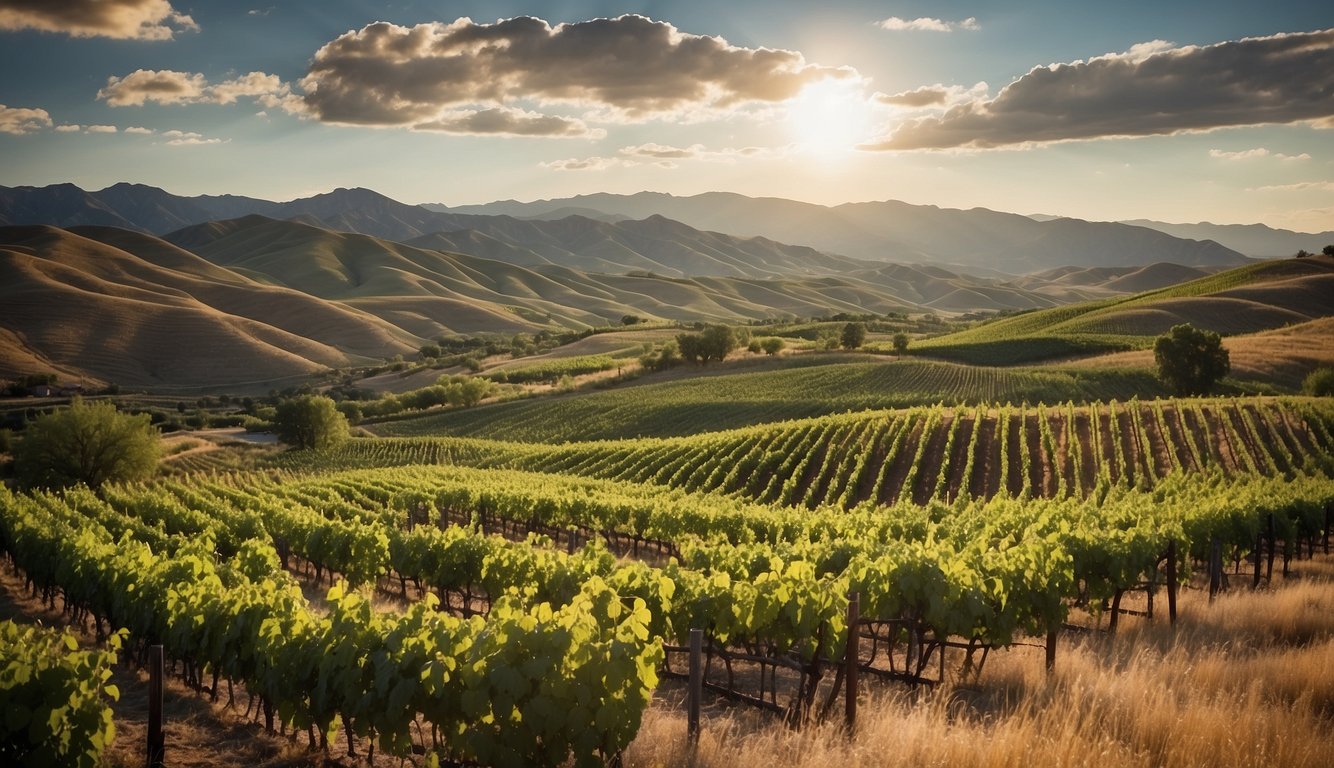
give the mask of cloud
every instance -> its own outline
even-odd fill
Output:
[[[43,109],[13,108],[0,104],[0,133],[16,135],[22,135],[32,133],[51,128],[53,123],[48,112]]]
[[[170,146],[189,146],[222,144],[225,141],[215,138],[205,138],[201,134],[192,132],[186,132],[178,130],[167,130],[160,135],[167,140],[165,145]]]
[[[141,69],[122,77],[109,76],[107,84],[96,96],[113,107],[144,106],[148,101],[166,105],[202,103],[232,104],[242,97],[254,98],[267,106],[277,106],[291,95],[289,87],[276,76],[256,71],[233,79],[210,85],[203,74],[166,70],[147,70]]]
[[[1312,159],[1309,154],[1290,155],[1282,153],[1275,153],[1265,148],[1262,147],[1239,151],[1228,151],[1217,149],[1209,149],[1209,156],[1214,159],[1232,160],[1245,160],[1271,157],[1278,160],[1296,160],[1303,161]]]
[[[928,85],[895,94],[875,93],[872,99],[876,104],[908,109],[943,108],[955,103],[983,97],[987,94],[987,83],[981,82],[970,88],[954,85],[948,86],[941,84]]]
[[[1283,185],[1271,185],[1252,188],[1248,188],[1247,191],[1252,192],[1282,192],[1305,191],[1334,191],[1334,182],[1328,181],[1315,181],[1313,182],[1301,182]]]
[[[620,148],[614,157],[591,157],[540,163],[541,167],[557,170],[603,170],[617,166],[632,167],[648,164],[664,168],[676,168],[679,164],[675,161],[686,160],[721,162],[734,162],[737,158],[781,155],[789,151],[790,147],[775,148],[757,147],[726,148],[711,150],[700,144],[682,147],[652,143]]]
[[[89,133],[118,133],[118,128],[113,125],[88,125],[85,130]]]
[[[805,85],[821,80],[856,77],[856,70],[811,65],[796,51],[732,46],[721,38],[686,34],[669,24],[634,14],[552,26],[538,18],[519,17],[482,25],[463,17],[451,23],[425,23],[410,28],[380,21],[343,35],[319,48],[301,85],[309,113],[324,122],[376,126],[408,126],[433,121],[452,108],[486,109],[526,102],[543,105],[560,104],[601,111],[605,118],[631,122],[706,110],[727,110],[750,104],[779,102],[795,96]]]
[[[128,127],[124,129],[124,134],[145,135],[151,135],[155,132],[151,129],[143,127]]]
[[[1334,29],[1228,41],[1208,46],[1169,47],[1160,41],[1142,44],[1126,52],[1070,63],[1037,67],[1005,87],[993,98],[979,97],[954,106],[943,114],[901,121],[891,135],[862,148],[876,150],[987,148],[1103,138],[1174,134],[1235,126],[1327,120],[1334,115]]]
[[[945,21],[937,18],[923,17],[909,20],[898,17],[890,17],[877,23],[877,26],[889,31],[921,31],[950,32],[958,30],[979,30],[980,26],[975,17],[969,17],[961,21]]]
[[[54,131],[62,133],[70,133],[82,131],[83,126],[76,124],[62,124],[54,127]]]
[[[178,31],[198,31],[198,26],[190,16],[176,11],[168,0],[0,0],[0,30],[17,30],[28,29],[65,34],[75,37],[106,37],[115,39],[168,40]]]
[[[580,159],[576,158],[540,163],[541,167],[561,171],[581,171],[590,170],[595,171],[604,170],[617,164],[616,158],[590,157]]]
[[[443,113],[433,120],[413,125],[413,130],[472,135],[486,135],[599,138],[605,135],[605,131],[591,129],[581,120],[503,107],[495,107],[482,110],[462,110]]]

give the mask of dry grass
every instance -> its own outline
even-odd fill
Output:
[[[1328,766],[1334,757],[1334,677],[1334,587],[1329,563],[1300,563],[1306,577],[1279,583],[1275,591],[1234,592],[1211,604],[1196,590],[1184,595],[1178,629],[1130,618],[1117,637],[1062,638],[1056,674],[1046,675],[1039,650],[1019,648],[994,655],[979,685],[952,684],[935,693],[916,696],[899,688],[876,685],[863,698],[856,735],[849,739],[839,722],[795,731],[755,712],[731,708],[705,718],[699,749],[691,751],[685,740],[685,720],[680,708],[661,701],[647,713],[642,731],[627,754],[627,766],[843,766],[974,766],[1027,768],[1031,766],[1204,766],[1226,768],[1233,766]]]

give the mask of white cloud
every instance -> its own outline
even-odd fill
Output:
[[[587,158],[575,158],[541,163],[540,166],[548,169],[562,171],[600,171],[614,166],[618,163],[615,158],[591,157]]]
[[[32,133],[51,128],[53,123],[48,112],[43,109],[13,108],[0,104],[0,132],[15,135],[20,135]]]
[[[1254,192],[1290,192],[1313,191],[1334,191],[1334,181],[1315,181],[1311,182],[1303,182],[1281,185],[1269,185],[1252,188],[1248,188],[1247,191]]]
[[[1295,155],[1272,152],[1266,148],[1262,147],[1237,151],[1228,151],[1217,149],[1209,149],[1210,158],[1233,161],[1266,158],[1272,158],[1278,160],[1294,160],[1301,161],[1310,160],[1311,156],[1306,153]]]
[[[83,127],[78,124],[63,124],[55,126],[54,130],[57,132],[66,133],[80,132]]]
[[[201,134],[193,132],[186,132],[178,130],[167,130],[160,135],[167,140],[165,145],[170,146],[187,146],[212,145],[224,143],[223,140],[215,138],[205,138]]]
[[[151,135],[155,132],[151,129],[143,127],[128,127],[124,129],[124,133],[128,134],[143,135]]]
[[[887,136],[862,148],[874,150],[891,150],[1013,147],[1063,141],[1173,134],[1235,126],[1327,121],[1334,115],[1334,29],[1228,41],[1208,46],[1171,47],[1160,40],[1135,46],[1128,51],[1065,64],[1039,66],[1003,88],[994,98],[980,97],[953,106],[942,114],[900,121]]]
[[[905,19],[898,17],[890,17],[876,23],[880,28],[890,31],[921,31],[950,32],[958,30],[979,30],[980,26],[975,17],[969,17],[960,21],[949,21],[928,17],[923,17],[912,19]]]
[[[955,85],[933,84],[894,94],[876,93],[872,96],[873,103],[902,109],[920,109],[945,108],[954,104],[985,97],[989,89],[985,82],[979,82],[971,88]]]
[[[176,11],[168,0],[0,0],[0,29],[9,30],[30,29],[79,37],[104,37],[116,39],[169,40],[179,31],[198,31],[199,27],[190,16]]]
[[[166,70],[147,70],[141,69],[122,77],[109,76],[107,84],[96,96],[113,107],[142,106],[149,102],[167,105],[205,103],[226,105],[234,103],[241,97],[252,98],[267,106],[276,106],[290,95],[290,88],[276,76],[258,72],[252,72],[236,78],[210,85],[203,74]]]
[[[90,125],[85,128],[88,133],[117,133],[118,129],[117,126],[111,125]]]

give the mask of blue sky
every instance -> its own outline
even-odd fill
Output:
[[[152,184],[180,194],[235,193],[283,200],[345,186],[367,186],[406,202],[466,203],[647,190],[686,194],[722,190],[831,204],[872,199],[1109,219],[1146,217],[1172,221],[1260,222],[1308,231],[1334,229],[1334,31],[1334,12],[1322,3],[919,3],[491,2],[184,2],[180,0],[0,0],[0,185],[72,182],[93,190],[122,180]],[[497,22],[530,15],[542,22]]]

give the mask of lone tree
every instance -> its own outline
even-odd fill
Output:
[[[145,480],[155,472],[160,455],[159,432],[151,425],[149,415],[120,414],[110,402],[88,403],[76,398],[68,408],[37,418],[25,431],[23,439],[14,446],[14,467],[16,480],[23,486],[57,488],[83,483],[95,489],[106,483]]]
[[[774,356],[784,349],[785,343],[783,339],[779,337],[769,337],[764,339],[761,345],[765,353],[770,356]]]
[[[1231,370],[1228,351],[1223,348],[1219,334],[1195,328],[1188,324],[1180,324],[1171,328],[1168,333],[1157,338],[1154,348],[1159,378],[1178,395],[1204,395]]]
[[[1313,371],[1304,379],[1302,390],[1305,394],[1313,396],[1326,397],[1334,396],[1334,368],[1322,367]]]
[[[346,419],[329,397],[309,395],[285,400],[278,404],[273,421],[274,430],[281,440],[297,448],[310,449],[324,449],[334,447],[348,438],[348,427]]]
[[[892,344],[896,353],[901,354],[905,353],[907,351],[910,341],[909,337],[906,333],[898,332],[892,338]]]
[[[1322,250],[1322,255],[1334,257],[1334,244],[1329,244],[1324,246]]]
[[[712,359],[723,361],[729,353],[737,347],[738,341],[733,329],[725,325],[709,325],[699,334],[680,334],[675,338],[681,355],[686,361],[706,363]]]
[[[858,348],[865,342],[866,334],[866,327],[863,323],[857,322],[849,322],[843,328],[841,336],[841,346],[846,349],[850,350]]]

